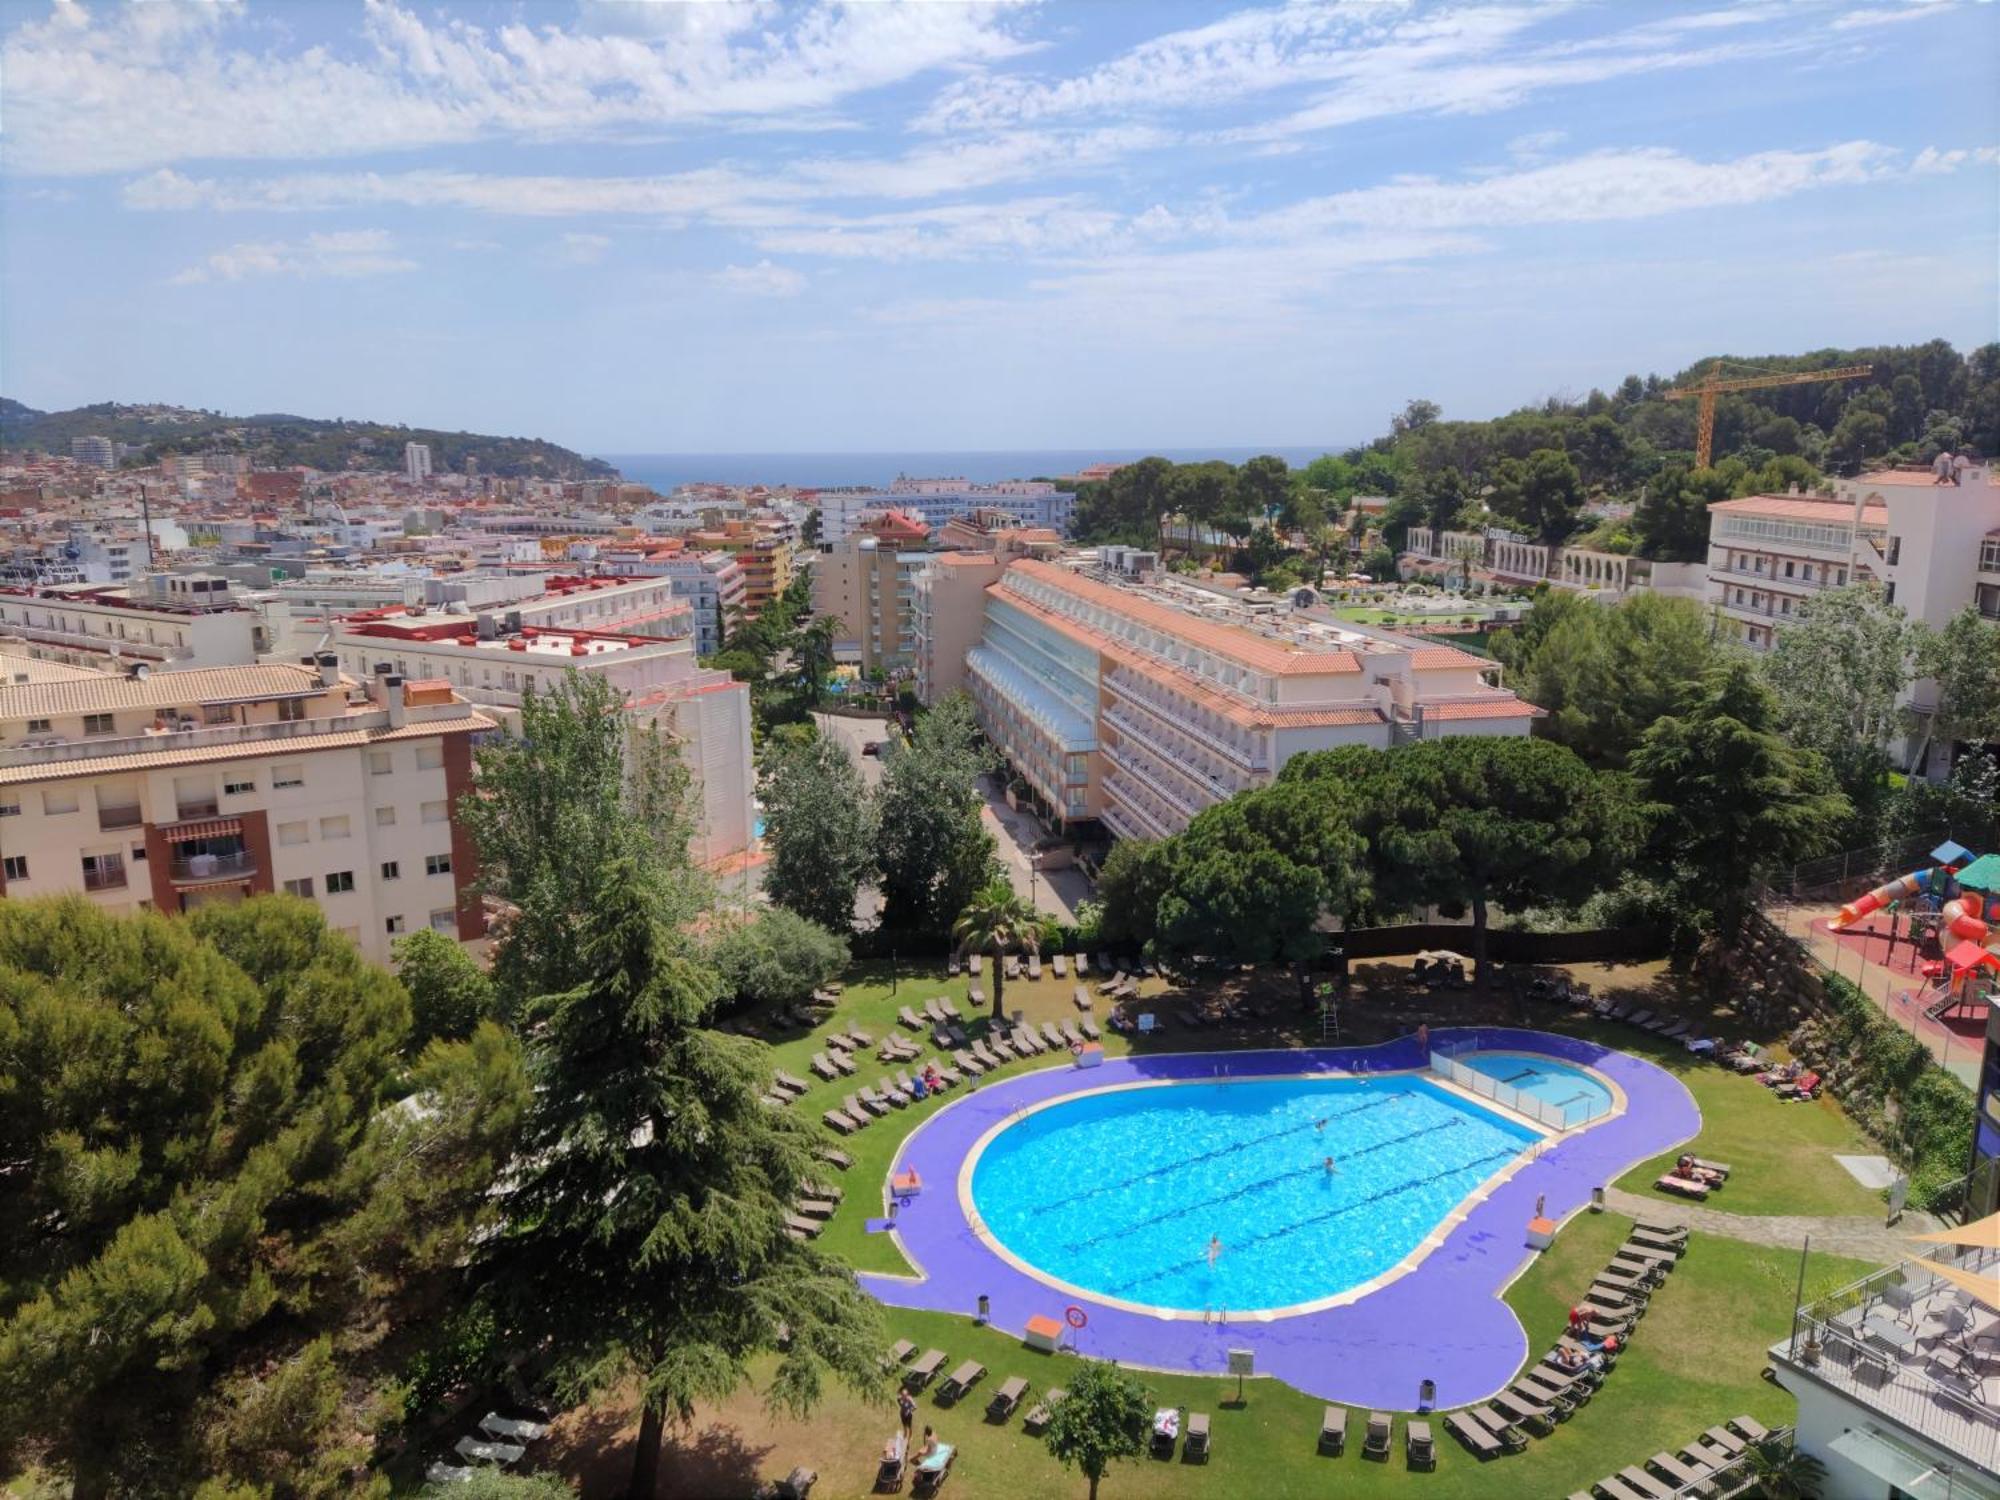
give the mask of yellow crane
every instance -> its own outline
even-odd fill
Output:
[[[1780,373],[1724,378],[1713,368],[1694,384],[1670,389],[1663,394],[1670,401],[1698,398],[1697,466],[1705,468],[1711,464],[1716,400],[1719,393],[1768,388],[1833,380],[1864,378],[1875,373],[1873,365],[1864,364],[1811,371]]]

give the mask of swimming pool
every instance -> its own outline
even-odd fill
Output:
[[[1281,1078],[1234,1082],[1189,1082],[1082,1094],[1020,1116],[988,1138],[971,1171],[971,1203],[988,1234],[1013,1257],[1069,1288],[1148,1307],[1188,1312],[1289,1309],[1339,1296],[1396,1269],[1478,1186],[1515,1160],[1539,1133],[1413,1073],[1373,1077]]]
[[[1586,1070],[1541,1054],[1512,1051],[1480,1051],[1454,1052],[1452,1060],[1545,1106],[1539,1113],[1544,1122],[1569,1128],[1608,1113],[1614,1105],[1610,1088]],[[1511,1106],[1516,1102],[1501,1095],[1500,1102]]]

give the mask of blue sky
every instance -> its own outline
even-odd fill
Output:
[[[589,0],[437,5],[410,0],[226,0],[199,4],[0,0],[0,391],[40,407],[154,398],[241,412],[276,409],[538,435],[597,452],[1331,444],[1373,436],[1411,395],[1471,418],[1725,350],[1742,356],[1943,336],[1965,347],[2000,336],[2000,7],[1956,2],[1211,5],[1137,3],[778,5]]]

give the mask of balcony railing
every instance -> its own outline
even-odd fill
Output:
[[[217,817],[220,813],[219,803],[214,796],[203,799],[193,799],[177,802],[177,822],[186,822],[200,819]]]
[[[104,891],[124,889],[128,883],[126,870],[122,866],[116,870],[104,871],[85,871],[83,877],[85,891]]]
[[[1188,735],[1236,764],[1254,772],[1269,769],[1268,759],[1260,749],[1249,749],[1214,733],[1194,720],[1174,717],[1174,710],[1143,692],[1121,674],[1113,673],[1105,679],[1107,686],[1118,696],[1148,712],[1175,730]]]
[[[197,881],[245,876],[255,873],[257,867],[253,857],[247,850],[234,853],[200,854],[172,860],[170,864],[170,877],[176,881]]]
[[[137,804],[124,807],[99,807],[98,814],[100,830],[108,832],[138,827],[144,822],[141,808]]]
[[[1202,810],[1205,805],[1171,787],[1156,768],[1117,748],[1107,746],[1101,751],[1110,761],[1151,791],[1163,801],[1190,819]]]
[[[1222,773],[1227,767],[1220,767],[1203,759],[1199,751],[1205,747],[1188,748],[1188,744],[1177,742],[1181,737],[1175,732],[1163,732],[1139,723],[1122,709],[1114,706],[1103,711],[1103,721],[1120,732],[1121,737],[1135,741],[1200,781],[1215,788],[1225,796],[1233,794],[1235,787]]]
[[[388,711],[374,708],[336,716],[267,723],[164,730],[137,736],[102,736],[85,739],[45,741],[0,749],[0,766],[32,765],[133,754],[282,740],[389,727]]]

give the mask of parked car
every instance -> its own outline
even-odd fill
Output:
[[[871,741],[863,744],[861,752],[863,756],[872,757],[879,757],[882,749],[882,744],[878,741]]]

